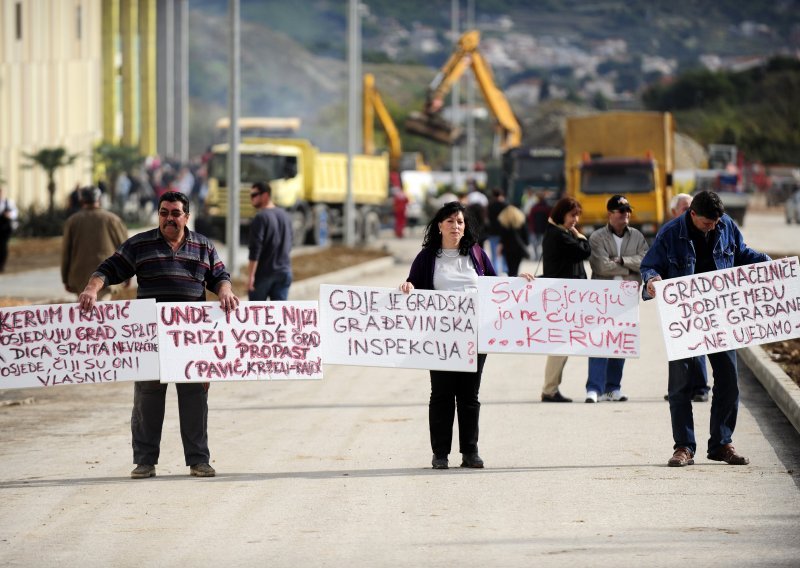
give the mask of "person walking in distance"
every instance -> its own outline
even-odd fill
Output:
[[[608,222],[606,226],[593,232],[589,238],[591,253],[589,261],[592,272],[592,279],[609,280],[626,280],[640,282],[640,263],[648,247],[642,232],[629,226],[632,209],[627,199],[621,195],[614,195],[607,201]],[[629,399],[621,390],[621,383],[625,358],[590,357],[588,361],[588,374],[585,403],[595,403],[599,400],[621,402]]]
[[[687,212],[663,225],[641,263],[641,276],[646,285],[641,294],[646,301],[655,297],[655,281],[703,273],[770,260],[769,256],[749,248],[734,221],[727,215],[718,195],[708,190],[696,194]],[[738,414],[739,394],[736,350],[708,354],[714,377],[712,394],[707,459],[715,461],[723,461],[732,465],[744,465],[750,463],[747,458],[736,453],[732,440]],[[690,370],[691,359],[669,361],[669,402],[674,444],[672,457],[668,461],[668,466],[679,467],[693,464],[696,451],[696,443],[692,410],[692,382]]]
[[[154,299],[158,302],[205,302],[207,289],[217,294],[222,309],[228,312],[238,307],[239,300],[232,290],[230,276],[209,239],[186,228],[189,217],[189,199],[181,192],[169,191],[159,197],[158,206],[159,224],[157,228],[140,233],[126,240],[113,255],[101,263],[79,297],[80,308],[87,312],[93,308],[100,290],[107,285],[119,283],[136,275],[138,282],[137,299]],[[134,401],[131,422],[133,456],[136,467],[131,473],[131,478],[147,478],[155,476],[159,455],[168,384],[155,380],[135,382]],[[176,383],[181,434],[186,465],[190,467],[190,476],[213,477],[216,471],[210,464],[207,428],[209,383]]]
[[[5,196],[3,187],[0,184],[0,273],[4,272],[5,265],[8,257],[9,246],[9,242],[16,227],[18,215],[17,207],[11,199]]]
[[[590,245],[588,240],[577,228],[582,209],[580,203],[572,197],[563,197],[553,207],[543,239],[542,248],[543,277],[550,278],[586,279],[587,275],[584,266],[584,261],[590,257]],[[559,388],[562,380],[563,370],[569,357],[560,355],[549,355],[546,360],[545,369],[545,378],[541,396],[542,402],[572,403],[572,399],[562,395]]]
[[[497,252],[505,259],[507,267],[507,275],[513,277],[518,275],[520,265],[523,259],[529,258],[528,246],[529,242],[525,216],[523,212],[513,205],[509,205],[501,211],[498,217],[498,223],[500,227],[500,244]]]
[[[114,213],[102,209],[100,204],[101,192],[96,186],[82,187],[77,193],[81,209],[66,220],[62,241],[61,272],[62,282],[66,291],[79,295],[100,263],[114,253],[128,237],[128,231],[123,221]],[[106,300],[111,298],[112,287],[106,287],[98,292],[97,300]]]
[[[251,202],[258,211],[250,226],[249,235],[248,295],[250,301],[286,301],[292,281],[291,261],[290,255],[293,244],[292,222],[288,213],[282,208],[276,206],[271,198],[271,187],[267,182],[261,181],[253,184],[250,194]]]
[[[551,208],[548,204],[543,193],[536,194],[536,201],[530,209],[527,216],[529,235],[529,240],[532,246],[533,260],[540,260],[542,253],[542,242],[545,231],[547,227]]]
[[[689,370],[692,380],[693,402],[707,402],[709,398],[709,394],[710,388],[708,384],[706,358],[703,354],[702,356],[692,357],[689,363]],[[670,204],[670,209],[672,218],[678,217],[686,212],[690,205],[693,199],[691,195],[684,193],[679,193],[672,197]],[[669,400],[669,395],[665,393],[664,398],[665,402]]]
[[[504,257],[498,249],[501,240],[501,236],[502,229],[499,223],[499,215],[508,204],[503,190],[499,188],[492,189],[492,198],[488,205],[487,210],[488,222],[487,231],[490,250],[491,260],[498,273],[498,274],[507,273]]]

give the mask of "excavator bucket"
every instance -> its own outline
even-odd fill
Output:
[[[445,120],[436,114],[429,114],[418,112],[411,112],[405,122],[404,125],[407,132],[413,134],[441,143],[451,145],[457,145],[463,142],[465,136],[462,129]]]

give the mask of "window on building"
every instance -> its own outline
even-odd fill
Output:
[[[16,40],[22,40],[22,6],[20,1],[15,4],[15,16]]]

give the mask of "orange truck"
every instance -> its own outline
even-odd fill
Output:
[[[567,118],[565,142],[565,168],[567,184],[567,194],[577,199],[582,207],[581,226],[587,234],[607,223],[606,201],[614,194],[624,194],[630,202],[633,210],[631,224],[640,230],[649,239],[653,238],[662,224],[670,219],[669,203],[673,195],[672,180],[674,166],[675,136],[673,119],[670,113],[634,111],[630,112],[608,112],[588,116]]]

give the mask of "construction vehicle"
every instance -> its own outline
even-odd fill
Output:
[[[497,122],[497,129],[500,136],[499,146],[502,153],[521,144],[522,134],[521,127],[504,94],[496,86],[489,65],[479,51],[480,32],[472,29],[461,36],[453,53],[428,87],[424,112],[411,112],[404,125],[408,132],[442,143],[453,145],[461,143],[463,136],[463,129],[445,120],[440,113],[444,105],[443,100],[454,84],[466,71],[467,67],[471,68],[486,103]]]
[[[749,196],[745,190],[742,178],[740,174],[742,163],[740,163],[741,157],[735,145],[719,144],[709,144],[708,149],[708,169],[701,169],[696,171],[695,192],[707,190],[713,191],[718,194],[727,214],[734,219],[740,227],[744,224],[745,215],[749,200]]]
[[[301,119],[297,117],[242,117],[238,120],[240,133],[240,139],[258,137],[286,138],[295,136],[299,130],[301,125]],[[223,143],[227,141],[230,119],[227,117],[223,117],[217,120],[214,143]]]
[[[578,200],[582,207],[581,224],[586,234],[607,224],[607,200],[615,194],[625,195],[631,203],[632,209],[631,225],[639,229],[648,238],[653,238],[661,225],[670,218],[669,203],[672,196],[672,177],[674,165],[674,125],[671,113],[651,112],[607,112],[589,116],[566,118],[565,163],[567,182],[567,194]]]
[[[240,158],[240,178],[238,188],[241,224],[245,231],[256,212],[249,197],[252,184],[257,181],[268,181],[272,189],[272,200],[292,216],[295,244],[321,244],[328,237],[342,236],[344,232],[344,208],[347,191],[347,154],[322,152],[304,138],[244,138],[239,146]],[[353,157],[353,201],[356,207],[356,237],[365,242],[378,237],[380,229],[379,209],[388,197],[388,159],[385,154],[380,156],[357,155]],[[208,193],[206,200],[204,221],[208,222],[216,235],[224,234],[224,227],[228,214],[227,162],[229,144],[219,144],[212,147],[212,155],[209,162]]]
[[[408,200],[406,212],[411,227],[422,220],[427,193],[417,181],[416,172],[431,172],[420,152],[403,152],[400,134],[375,84],[375,77],[367,72],[363,78],[362,105],[363,119],[362,132],[363,154],[368,155],[376,154],[374,122],[377,118],[385,134],[388,147],[390,170],[390,185],[402,188]],[[385,210],[391,210],[391,203],[384,206]]]
[[[523,197],[528,189],[532,189],[535,193],[544,195],[545,199],[552,204],[562,196],[565,189],[564,162],[564,152],[561,148],[547,147],[520,147],[509,149],[502,157],[502,179],[500,183],[505,193],[507,200],[518,207],[522,206]]]

